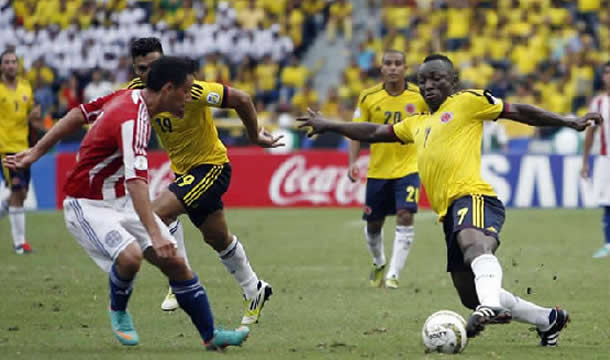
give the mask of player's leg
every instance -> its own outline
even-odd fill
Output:
[[[168,189],[164,189],[152,203],[153,210],[163,221],[169,228],[171,234],[176,240],[178,254],[184,258],[187,267],[191,268],[188,259],[184,239],[184,232],[183,225],[177,217],[181,214],[185,213],[184,207],[173,192]],[[179,306],[178,302],[173,292],[171,287],[169,287],[168,292],[161,305],[161,309],[165,311],[175,311]]]
[[[396,210],[396,223],[395,236],[389,268],[386,274],[385,281],[386,288],[397,288],[399,276],[404,266],[414,239],[415,232],[413,224],[414,222],[414,215],[417,211],[417,207],[419,188],[419,176],[415,173],[393,181],[394,191],[394,199]]]
[[[605,241],[603,246],[593,254],[593,258],[602,258],[610,256],[610,205],[602,207],[604,212],[602,218],[602,230],[604,235]]]
[[[200,283],[197,274],[193,273],[186,263],[183,257],[178,254],[174,257],[162,259],[157,257],[146,231],[137,217],[125,225],[129,232],[135,236],[138,240],[140,247],[145,248],[144,255],[149,262],[156,266],[168,277],[170,285],[180,306],[187,314],[198,331],[207,349],[212,350],[219,350],[231,345],[240,346],[249,334],[249,329],[245,328],[234,330],[223,330],[215,329],[213,316],[205,289]],[[157,223],[162,230],[163,236],[175,242],[168,229],[162,226],[163,222],[157,217]]]
[[[111,327],[117,339],[124,345],[138,345],[139,339],[130,315],[126,308],[132,292],[134,279],[139,270],[142,258],[142,253],[134,238],[118,224],[122,219],[121,213],[104,204],[90,200],[66,198],[64,202],[64,214],[67,228],[98,266],[109,275],[109,293],[110,301],[109,314],[111,322]]]
[[[593,175],[595,192],[598,203],[603,208],[602,229],[605,239],[604,245],[593,254],[593,258],[602,258],[610,256],[610,157],[600,156],[596,164]]]
[[[3,154],[0,154],[0,186],[3,184],[10,189],[9,169],[5,167],[2,163]],[[8,214],[8,198],[0,200],[0,220]]]
[[[3,168],[3,173],[11,191],[10,195],[7,202],[7,210],[11,227],[11,231],[14,247],[17,254],[29,253],[33,250],[26,240],[26,233],[25,229],[26,223],[24,205],[30,178],[30,171],[27,169],[20,171],[14,171]]]
[[[366,242],[373,261],[372,268],[370,272],[369,279],[371,286],[376,287],[382,287],[386,263],[383,235],[383,227],[385,218],[387,213],[392,213],[393,209],[393,190],[389,180],[368,178],[366,185],[365,207],[362,219],[366,221],[366,225],[364,230]]]

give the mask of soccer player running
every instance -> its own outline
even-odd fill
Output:
[[[215,126],[210,107],[234,108],[245,125],[250,141],[262,147],[275,147],[284,145],[279,142],[282,137],[273,137],[257,124],[257,113],[250,97],[243,91],[220,84],[194,80],[191,91],[192,101],[187,104],[183,118],[169,113],[157,114],[152,121],[152,126],[169,156],[172,170],[176,175],[176,180],[153,201],[153,209],[170,228],[177,240],[180,253],[186,258],[182,226],[179,222],[174,223],[179,215],[186,213],[192,222],[200,231],[205,241],[217,251],[219,258],[241,287],[245,298],[245,311],[241,323],[245,325],[258,322],[263,306],[272,293],[272,286],[259,278],[250,265],[243,246],[235,235],[229,232],[223,209],[222,195],[228,190],[231,174],[231,168],[225,147],[220,140]],[[151,62],[163,55],[161,44],[157,38],[139,38],[132,44],[131,53],[135,72],[138,76],[128,85],[130,89],[142,88],[147,78]],[[171,287],[162,305],[162,310],[173,310],[178,307]]]
[[[603,66],[602,73],[602,78],[604,86],[604,91],[594,98],[590,105],[590,111],[601,113],[604,119],[602,125],[588,128],[585,137],[581,175],[585,178],[589,178],[589,157],[595,134],[599,128],[600,142],[600,156],[597,163],[596,173],[594,187],[598,204],[605,209],[602,220],[605,239],[605,244],[593,254],[593,258],[601,258],[610,256],[610,61]]]
[[[37,128],[42,127],[41,111],[40,106],[35,106],[33,92],[28,81],[18,78],[18,59],[14,50],[6,50],[0,56],[0,71],[1,75],[0,90],[0,159],[12,154],[25,150],[29,147],[29,132],[30,126]],[[32,252],[32,248],[26,240],[24,203],[27,195],[30,179],[30,169],[12,170],[2,166],[2,177],[10,191],[9,197],[0,202],[0,219],[8,214],[11,227],[11,231],[15,252],[19,255]]]
[[[362,218],[366,221],[365,236],[369,250],[373,258],[373,265],[370,275],[370,284],[374,287],[398,288],[398,280],[405,263],[414,239],[414,215],[417,211],[420,181],[417,171],[416,149],[413,144],[379,143],[371,146],[369,167],[367,175],[365,209]],[[410,115],[422,112],[428,109],[416,86],[407,82],[404,78],[405,74],[405,56],[403,52],[392,50],[384,51],[381,69],[383,83],[365,90],[360,95],[353,122],[369,122],[379,124],[397,124]],[[396,228],[391,260],[384,280],[384,274],[386,263],[382,230],[386,215],[396,215]],[[349,169],[348,176],[352,182],[358,181],[359,171],[357,162],[361,147],[360,141],[351,140],[349,150]]]
[[[494,121],[500,117],[535,126],[565,126],[581,131],[593,123],[601,123],[601,116],[595,112],[573,120],[528,104],[509,104],[493,97],[489,91],[473,90],[457,91],[458,75],[451,61],[445,56],[436,54],[428,56],[418,70],[417,83],[431,112],[414,116],[395,125],[385,125],[365,123],[342,123],[325,120],[321,115],[310,110],[310,114],[299,119],[303,123],[299,126],[312,128],[310,135],[329,131],[338,133],[359,141],[376,142],[414,142],[417,149],[418,169],[432,208],[439,216],[443,224],[447,249],[447,271],[451,273],[453,283],[463,304],[473,311],[467,323],[467,335],[474,338],[487,324],[508,322],[512,319],[535,325],[543,346],[556,346],[559,334],[569,320],[568,312],[562,309],[541,307],[518,297],[502,288],[502,269],[494,254],[499,244],[499,233],[504,222],[505,213],[503,205],[490,185],[481,178],[481,145],[483,130],[483,121]]]
[[[80,107],[85,119],[94,124],[81,143],[76,164],[68,176],[65,188],[67,196],[63,203],[66,225],[77,241],[100,267],[109,274],[111,327],[117,339],[124,345],[138,345],[139,338],[127,308],[135,277],[140,268],[143,257],[158,268],[166,275],[182,309],[188,314],[208,349],[215,350],[231,345],[241,345],[249,333],[246,326],[233,331],[218,330],[214,328],[213,318],[207,296],[196,275],[187,266],[183,257],[176,253],[176,242],[163,222],[153,211],[149,198],[147,148],[151,128],[149,119],[160,113],[171,113],[179,117],[183,116],[193,82],[193,61],[184,58],[166,57],[152,63],[145,90],[120,90],[105,97],[104,106],[94,111],[85,105]],[[87,122],[75,117],[64,117],[32,149],[5,158],[5,165],[13,169],[27,167],[43,155],[63,137],[83,126]]]

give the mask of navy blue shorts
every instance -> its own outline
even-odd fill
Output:
[[[404,177],[396,179],[381,179],[367,178],[365,208],[362,219],[366,221],[376,221],[384,219],[386,216],[396,214],[397,210],[404,209],[416,214],[418,207],[420,180],[418,173],[412,173]]]
[[[3,158],[8,155],[13,155],[13,153],[4,153],[0,155],[0,162],[2,178],[6,184],[11,190],[15,190],[26,189],[26,191],[29,186],[30,178],[30,168],[18,171],[14,171],[5,167],[1,163]]]
[[[185,209],[192,223],[197,227],[201,225],[209,215],[218,210],[223,209],[222,197],[229,187],[231,175],[231,167],[229,163],[220,165],[203,164],[189,170],[187,173],[177,177],[173,183],[169,185],[169,190],[174,193],[181,202]]]
[[[459,198],[452,202],[443,221],[443,228],[445,235],[447,250],[447,272],[470,271],[470,267],[464,263],[464,257],[457,241],[458,234],[462,229],[471,228],[479,229],[487,235],[496,238],[499,242],[499,234],[504,223],[505,217],[505,209],[503,204],[498,198],[489,196],[479,195],[467,195]]]

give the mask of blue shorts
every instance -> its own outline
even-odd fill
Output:
[[[18,171],[15,171],[7,168],[2,164],[2,160],[5,156],[9,155],[13,155],[13,153],[0,153],[0,158],[1,176],[6,184],[6,186],[13,190],[27,189],[29,187],[30,177],[30,168]]]
[[[457,241],[458,233],[462,230],[468,228],[473,228],[478,229],[487,235],[496,238],[499,242],[499,234],[504,223],[505,217],[505,209],[503,204],[498,198],[484,195],[468,195],[459,198],[452,202],[443,221],[443,228],[445,235],[447,250],[447,272],[470,271],[470,267],[464,263],[464,257]]]
[[[366,221],[376,221],[384,219],[386,216],[396,214],[397,210],[404,209],[416,214],[418,207],[420,181],[418,173],[412,173],[399,179],[381,179],[367,178],[365,208],[362,219]]]

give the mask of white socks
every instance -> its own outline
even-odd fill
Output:
[[[502,269],[496,257],[491,254],[483,254],[474,259],[471,264],[471,268],[474,274],[474,281],[476,290],[480,304],[493,307],[500,307],[500,293],[502,281]]]
[[[409,226],[397,225],[396,228],[395,237],[393,246],[392,255],[388,271],[386,274],[386,279],[398,278],[400,273],[404,266],[410,250],[410,248],[414,239],[414,226]]]
[[[171,234],[173,235],[177,242],[177,251],[179,255],[183,257],[188,268],[191,269],[189,261],[187,256],[186,249],[184,241],[184,231],[183,226],[180,221],[181,220],[176,220],[168,226]]]
[[[368,247],[373,258],[373,262],[376,267],[380,267],[386,264],[386,260],[384,251],[383,234],[383,230],[376,234],[370,234],[367,230],[366,224],[364,230],[364,231],[367,242]]]
[[[8,210],[11,229],[14,246],[17,247],[25,243],[25,212],[23,207],[9,207]]]
[[[224,250],[218,253],[221,260],[229,272],[229,273],[233,275],[242,288],[247,299],[253,299],[257,294],[258,278],[251,266],[242,245],[238,240],[236,236],[233,236],[233,240],[229,246]]]
[[[500,300],[501,306],[511,311],[513,319],[518,321],[534,325],[536,325],[539,330],[543,331],[548,330],[550,325],[549,320],[549,316],[552,310],[549,308],[544,308],[520,298],[501,288],[500,293]]]

